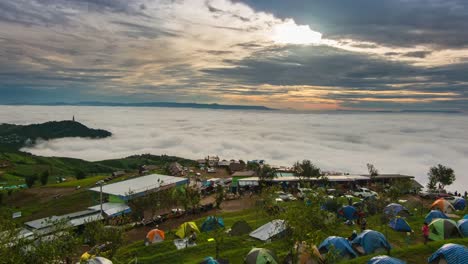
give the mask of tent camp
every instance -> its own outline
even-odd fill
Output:
[[[428,264],[464,264],[468,263],[468,248],[462,245],[449,243],[444,245],[431,255],[428,259]]]
[[[338,216],[346,219],[347,220],[355,220],[358,218],[357,209],[353,206],[344,206],[338,210]]]
[[[278,236],[282,234],[282,233],[286,231],[286,222],[283,220],[276,219],[260,227],[249,234],[252,237],[259,239],[263,241],[266,241],[276,236]]]
[[[91,259],[86,262],[88,264],[112,264],[113,262],[106,258],[102,257],[96,257]]]
[[[211,231],[217,228],[224,228],[224,222],[222,217],[210,216],[206,218],[206,220],[202,223],[201,230],[202,232],[206,232]]]
[[[384,255],[380,256],[377,256],[370,259],[367,263],[368,264],[403,264],[407,263],[403,261],[402,260]]]
[[[147,233],[146,238],[145,244],[158,243],[163,241],[164,240],[165,240],[165,232],[159,229],[152,229]]]
[[[251,232],[253,230],[245,220],[241,220],[236,222],[235,222],[231,228],[231,229],[229,232],[229,234],[233,236],[237,236],[247,234]]]
[[[395,203],[391,203],[384,208],[384,214],[390,217],[394,217],[399,215],[402,216],[409,216],[410,214],[409,210],[400,204]]]
[[[437,219],[449,219],[449,217],[447,216],[442,212],[438,210],[432,210],[426,215],[425,220],[425,222],[429,224],[430,223],[434,220]]]
[[[460,197],[455,197],[455,198],[452,202],[452,204],[456,210],[464,210],[466,206],[466,200]]]
[[[194,222],[184,222],[186,223],[181,224],[177,230],[175,234],[177,236],[182,239],[189,236],[193,230],[194,231],[197,233],[201,233],[200,232],[198,228]]]
[[[342,257],[351,258],[357,257],[357,253],[355,252],[351,246],[351,245],[348,240],[342,237],[335,236],[331,236],[327,238],[319,245],[318,249],[321,254],[326,254],[329,250],[333,248],[333,250],[338,252]]]
[[[459,220],[457,224],[458,224],[458,227],[460,231],[463,236],[464,237],[468,237],[468,219],[463,219]]]
[[[405,219],[398,217],[397,217],[390,220],[389,225],[393,230],[400,232],[411,232],[412,230],[408,223],[405,220]]]
[[[262,248],[253,248],[247,255],[245,259],[245,263],[248,264],[279,264],[280,262],[274,252],[270,250]]]
[[[437,200],[431,205],[431,210],[433,209],[437,209],[445,213],[450,213],[455,211],[455,209],[452,204],[448,201],[442,198],[441,198]]]
[[[357,251],[364,254],[369,254],[373,253],[377,251],[384,251],[382,250],[389,251],[391,248],[391,246],[383,234],[379,232],[372,230],[365,230],[356,237],[351,243],[354,247],[355,246]]]
[[[457,238],[462,237],[462,236],[455,221],[448,219],[434,219],[429,225],[429,239],[436,241],[453,238]]]

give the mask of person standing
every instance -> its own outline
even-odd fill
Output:
[[[428,241],[429,237],[429,227],[427,223],[428,222],[424,222],[424,224],[422,228],[422,232],[424,239],[424,245],[426,245]]]
[[[361,220],[361,231],[362,233],[365,229],[366,230],[367,225],[367,221],[365,217],[364,216]]]

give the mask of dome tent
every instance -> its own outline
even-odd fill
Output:
[[[435,219],[439,219],[437,218],[444,219],[449,219],[449,217],[447,216],[442,212],[438,210],[432,210],[426,215],[425,220],[425,222],[429,224],[430,223]]]
[[[357,253],[352,249],[351,245],[348,240],[342,237],[335,236],[331,236],[327,238],[319,245],[318,249],[321,254],[325,254],[326,253],[333,247],[342,257],[346,257],[351,258],[357,257]]]
[[[468,263],[468,248],[462,245],[450,243],[444,245],[431,255],[428,259],[428,264],[464,264]]]
[[[452,238],[457,238],[462,237],[462,236],[455,221],[448,219],[436,219],[429,224],[429,239],[436,241]]]
[[[370,254],[383,249],[389,251],[391,248],[391,246],[383,234],[379,232],[372,230],[366,230],[357,235],[357,237],[350,243],[354,246],[358,246],[362,247],[362,253],[366,254]]]
[[[206,232],[211,231],[219,227],[222,228],[224,228],[224,222],[222,217],[210,216],[208,216],[206,220],[202,223],[201,230],[202,232]]]
[[[247,255],[245,259],[245,263],[248,264],[278,264],[280,263],[276,255],[273,251],[267,249],[261,248],[253,248]]]
[[[390,203],[392,204],[388,204],[384,209],[384,212],[387,216],[392,217],[399,216],[397,215],[405,216],[409,216],[410,214],[409,210],[405,207],[400,204],[394,203]]]
[[[370,259],[367,263],[368,264],[406,264],[406,262],[402,261],[402,260],[384,255],[380,256],[377,256]]]

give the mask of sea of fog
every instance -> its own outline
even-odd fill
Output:
[[[273,165],[291,165],[298,160],[309,159],[324,170],[342,171],[352,173],[366,173],[366,163],[373,163],[381,173],[397,173],[413,175],[425,185],[429,167],[439,163],[452,167],[457,174],[457,182],[449,189],[454,190],[468,190],[468,116],[459,114],[357,113],[294,113],[275,111],[248,111],[164,108],[87,107],[59,106],[0,106],[0,123],[13,123],[20,124],[39,123],[54,120],[74,119],[90,127],[105,129],[113,132],[113,137],[97,140],[78,138],[66,138],[43,142],[34,147],[23,150],[39,155],[74,157],[93,161],[106,159],[119,158],[141,153],[166,154],[195,159],[202,158],[208,155],[217,155],[224,159],[263,159]]]

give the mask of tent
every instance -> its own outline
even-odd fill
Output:
[[[202,232],[206,232],[211,231],[219,227],[220,228],[224,228],[224,222],[222,217],[210,216],[206,218],[206,220],[202,223],[201,230]]]
[[[455,221],[448,219],[437,219],[432,221],[429,225],[429,229],[430,231],[429,235],[429,239],[436,241],[445,239],[462,237],[462,236]]]
[[[86,262],[88,264],[112,264],[113,262],[106,258],[102,257],[96,257],[91,259]]]
[[[399,204],[395,203],[391,203],[384,208],[384,213],[388,216],[390,217],[399,215],[404,216],[409,216],[410,214],[409,210],[403,206]]]
[[[369,254],[373,253],[378,250],[384,249],[388,251],[389,250],[391,249],[391,246],[383,234],[379,232],[372,230],[365,230],[356,237],[351,243],[354,246],[358,246],[363,247],[361,251],[365,254]]]
[[[163,241],[164,239],[165,241],[165,235],[164,231],[163,231],[159,229],[153,229],[149,231],[146,236],[146,242],[151,243],[158,243]]]
[[[207,257],[201,262],[199,263],[202,264],[219,264],[219,262],[215,259],[212,257]]]
[[[467,214],[462,218],[464,219],[468,219],[468,214]]]
[[[245,220],[241,220],[236,222],[235,222],[231,228],[229,234],[233,236],[237,236],[247,234],[251,232],[253,230]]]
[[[342,237],[335,236],[331,236],[327,238],[319,245],[318,249],[321,254],[324,254],[328,252],[332,247],[343,257],[348,257],[350,258],[357,257],[357,253],[352,249],[351,245],[348,240]]]
[[[437,209],[441,211],[446,213],[450,213],[454,211],[455,211],[455,209],[452,204],[448,201],[442,198],[441,198],[437,200],[431,205],[431,209]]]
[[[466,200],[460,197],[456,197],[452,202],[452,204],[456,210],[464,210],[466,206]]]
[[[464,237],[468,237],[468,219],[462,219],[460,220],[459,220],[457,224],[458,224],[458,227],[461,233]]]
[[[384,255],[380,255],[382,256],[377,256],[370,259],[367,263],[368,264],[403,264],[407,263],[403,261],[402,260]]]
[[[252,237],[259,239],[263,241],[267,241],[275,236],[279,235],[284,232],[285,232],[286,228],[286,222],[283,220],[276,219],[260,227],[249,234]]]
[[[425,219],[425,223],[430,223],[435,219],[441,218],[442,219],[449,219],[449,217],[447,216],[442,212],[438,210],[432,210],[426,215]]]
[[[444,245],[431,255],[428,259],[428,264],[464,264],[468,263],[468,248],[462,245],[450,243]]]
[[[180,238],[184,238],[189,236],[193,230],[194,232],[200,233],[199,229],[198,228],[194,222],[186,222],[182,224],[181,224],[177,230],[175,234],[177,236]]]
[[[355,220],[358,218],[357,209],[353,206],[344,206],[338,210],[338,213],[339,217],[342,217],[346,219],[347,220]]]
[[[245,259],[245,263],[248,264],[276,264],[280,263],[277,257],[273,251],[267,249],[261,248],[253,248],[247,255]]]
[[[408,223],[402,218],[398,217],[397,217],[390,220],[389,225],[393,230],[400,232],[411,232],[412,230]]]

